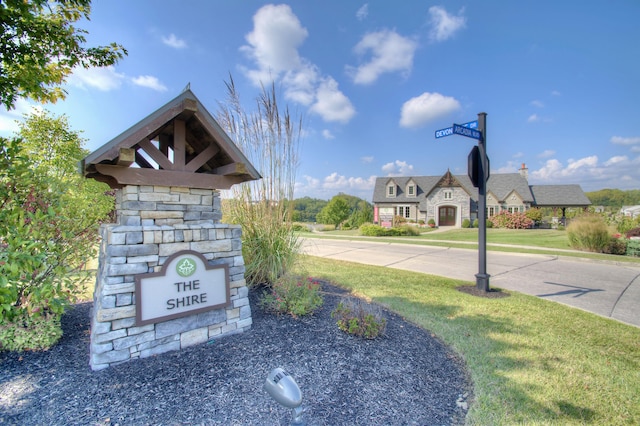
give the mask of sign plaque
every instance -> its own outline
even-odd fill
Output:
[[[224,307],[230,304],[229,270],[227,264],[210,265],[201,253],[190,250],[186,250],[175,253],[167,259],[160,272],[136,275],[135,279],[136,285],[136,325],[139,326],[168,320]]]

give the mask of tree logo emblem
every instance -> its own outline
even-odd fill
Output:
[[[194,260],[190,258],[185,258],[178,262],[176,268],[176,272],[182,277],[186,277],[190,276],[194,274],[196,270],[196,264]]]

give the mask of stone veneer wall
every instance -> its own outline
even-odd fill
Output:
[[[102,240],[95,291],[91,327],[90,365],[93,370],[99,370],[115,364],[179,349],[248,330],[252,323],[241,243],[241,227],[237,225],[220,224],[221,215],[219,191],[158,186],[127,186],[116,192],[117,224],[108,224],[101,227]],[[181,250],[193,250],[200,253],[212,264],[226,263],[229,267],[231,306],[185,317],[139,327],[135,327],[135,275],[159,271],[169,256]]]

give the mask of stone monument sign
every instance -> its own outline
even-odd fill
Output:
[[[219,190],[262,177],[190,90],[186,91],[82,160],[81,169],[85,176],[104,182],[116,189],[116,223],[103,225],[91,325],[90,367],[96,371],[123,362],[183,348],[247,330],[252,324],[242,251],[240,226],[220,223],[222,216]]]

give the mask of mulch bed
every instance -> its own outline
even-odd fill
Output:
[[[58,344],[46,352],[16,353],[0,352],[0,423],[22,425],[152,425],[288,425],[291,420],[291,410],[279,405],[261,388],[267,376],[274,367],[281,367],[288,371],[298,384],[303,395],[304,418],[308,425],[438,425],[463,423],[472,387],[461,359],[428,332],[387,311],[383,312],[388,321],[385,336],[372,341],[348,335],[339,330],[330,314],[346,292],[324,282],[325,304],[315,315],[298,319],[266,313],[258,306],[259,290],[249,291],[254,322],[251,331],[174,352],[125,363],[96,372],[91,371],[89,365],[89,335],[91,302],[76,305],[62,317],[64,335]]]

